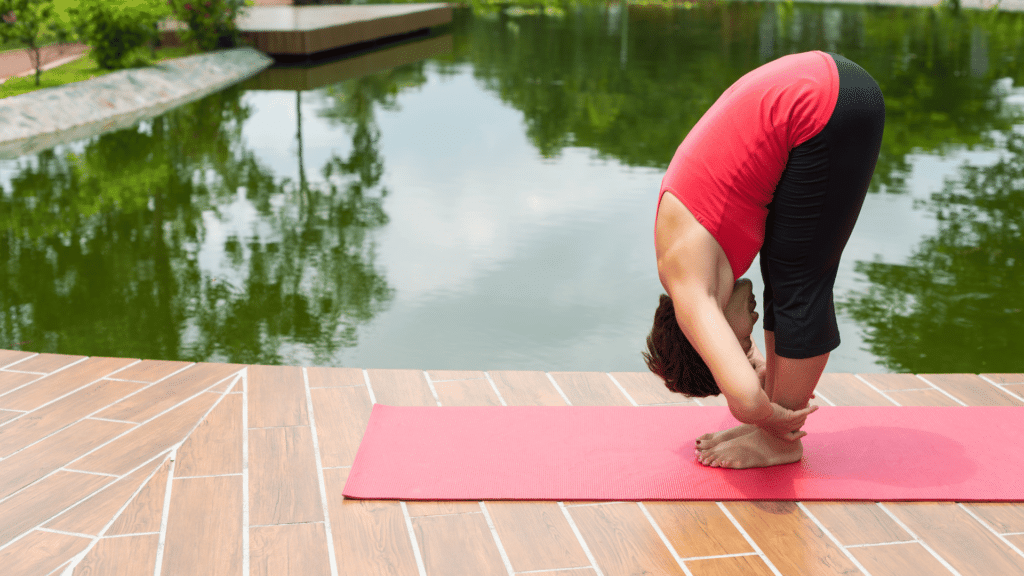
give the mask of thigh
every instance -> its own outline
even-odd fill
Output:
[[[831,53],[840,71],[840,88],[836,107],[829,121],[820,133],[793,149],[769,207],[765,240],[761,253],[761,267],[765,285],[765,329],[775,331],[775,344],[778,355],[789,358],[806,358],[830,352],[840,344],[832,291],[840,259],[860,211],[879,153],[884,122],[884,103],[880,89],[867,72],[843,57]]]

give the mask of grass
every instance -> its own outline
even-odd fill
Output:
[[[54,68],[42,72],[39,86],[35,86],[35,74],[23,77],[11,77],[0,85],[0,99],[46,88],[54,87],[102,76],[117,71],[101,69],[88,51],[81,58]],[[189,55],[197,52],[187,47],[166,47],[156,50],[157,62]]]

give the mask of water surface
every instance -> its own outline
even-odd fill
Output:
[[[679,142],[721,92],[747,71],[785,54],[816,49],[838,52],[865,67],[879,83],[887,101],[887,128],[871,189],[841,264],[836,290],[843,344],[830,358],[829,372],[1023,372],[1019,340],[1024,328],[1019,292],[1024,255],[1024,89],[1024,29],[1020,15],[883,7],[727,3],[675,9],[615,5],[558,9],[459,10],[451,28],[431,38],[414,39],[378,61],[409,62],[364,75],[373,63],[287,72],[275,71],[128,129],[0,164],[0,248],[8,255],[0,282],[0,347],[73,354],[231,362],[431,369],[645,370],[640,356],[661,288],[654,261],[653,222],[659,182]],[[748,276],[762,289],[756,260]]]

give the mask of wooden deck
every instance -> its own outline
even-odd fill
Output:
[[[0,351],[0,568],[4,576],[61,574],[94,575],[464,575],[614,576],[639,574],[732,575],[1024,575],[1024,503],[731,502],[408,502],[346,500],[341,493],[374,402],[395,405],[625,405],[686,404],[648,373],[593,373],[310,368],[152,361]],[[824,405],[1024,405],[1024,374],[880,375],[825,374],[816,392]],[[708,398],[702,404],[722,404],[721,398]]]
[[[360,77],[425,59],[440,54],[451,52],[453,48],[452,34],[439,36],[412,41],[362,54],[318,64],[313,66],[285,67],[271,67],[242,83],[242,87],[247,90],[312,90],[354,78]]]
[[[275,57],[300,57],[404,35],[452,22],[452,5],[445,3],[423,3],[419,4],[387,4],[303,6],[271,5],[253,6],[237,19],[237,25],[243,35],[251,40],[255,48]]]

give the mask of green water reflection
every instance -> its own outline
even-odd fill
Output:
[[[434,325],[446,323],[466,333],[490,310],[508,321],[435,355],[415,356],[444,337],[427,328],[385,330],[382,318],[405,309],[393,278],[401,275],[379,263],[380,234],[394,226],[391,199],[414,191],[390,188],[389,171],[403,169],[404,156],[385,153],[383,119],[399,112],[403,100],[466,76],[521,117],[521,131],[545,165],[566,166],[579,150],[620,172],[634,170],[646,188],[634,252],[649,256],[654,189],[676,146],[723,90],[744,73],[783,54],[818,49],[839,52],[868,69],[881,86],[887,103],[886,131],[869,198],[913,198],[915,214],[930,225],[911,245],[865,248],[844,255],[851,270],[836,283],[845,345],[852,348],[846,363],[830,363],[830,370],[941,372],[1024,372],[1017,335],[1024,334],[1024,308],[1016,297],[1024,263],[1024,141],[1021,110],[1008,104],[1005,86],[1024,84],[1024,15],[924,9],[735,2],[674,9],[618,4],[547,9],[492,8],[459,11],[439,54],[437,39],[417,40],[425,60],[396,55],[398,65],[373,73],[381,64],[350,65],[347,72],[286,71],[288,82],[265,76],[183,107],[136,127],[0,164],[0,248],[8,255],[0,288],[0,347],[75,354],[214,361],[400,367],[447,368],[581,370],[644,370],[638,355],[659,288],[650,255],[640,290],[613,275],[606,280],[614,301],[544,307],[546,298],[536,296],[526,308],[501,308],[505,293],[482,280],[472,298],[452,305],[433,293]],[[260,157],[267,142],[245,135],[256,103],[265,95],[287,95],[289,121],[275,128],[271,139],[292,142],[294,173]],[[938,187],[915,175],[915,161],[964,157],[969,163]],[[578,346],[571,357],[544,352],[598,334],[602,345]],[[345,142],[326,143],[309,135],[310,126],[345,134]],[[979,164],[969,151],[989,151],[1002,157]],[[610,307],[621,307],[620,318],[600,326]],[[866,233],[900,221],[858,224]],[[373,337],[375,352],[362,351],[371,331],[390,335]],[[226,264],[203,265],[212,249]],[[522,309],[552,323],[539,327]],[[408,142],[409,147],[432,148],[434,141]],[[585,338],[564,325],[588,327]],[[424,239],[447,232],[423,228]],[[601,218],[613,222],[617,207]],[[461,258],[457,246],[446,257]]]

